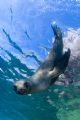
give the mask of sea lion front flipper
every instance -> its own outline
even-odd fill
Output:
[[[54,78],[62,74],[65,70],[67,66],[69,61],[71,51],[70,53],[70,49],[68,49],[68,51],[64,53],[60,60],[56,62],[56,63],[53,70],[49,72],[49,76],[50,78]]]
[[[51,79],[50,84],[51,85],[53,85],[58,78],[58,76],[56,77]]]

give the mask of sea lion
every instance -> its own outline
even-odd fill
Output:
[[[60,75],[64,72],[68,64],[68,63],[70,56],[70,49],[68,49],[64,54],[63,51],[63,44],[62,35],[61,31],[59,27],[56,26],[58,25],[52,25],[53,33],[54,31],[55,40],[53,44],[53,46],[51,50],[50,51],[50,52],[43,62],[41,64],[37,71],[36,70],[35,74],[25,81],[24,80],[20,80],[15,82],[14,83],[13,87],[16,92],[17,93],[22,95],[31,93],[41,91],[46,89],[50,86],[56,81],[59,76]]]

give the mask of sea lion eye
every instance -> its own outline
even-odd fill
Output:
[[[30,88],[30,86],[28,82],[25,82],[24,85],[24,87],[26,87],[27,92]]]

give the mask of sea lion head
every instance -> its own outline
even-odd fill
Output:
[[[14,83],[13,88],[17,94],[26,95],[24,94],[29,94],[30,92],[30,87],[31,89],[30,84],[28,81],[20,80],[15,82]]]

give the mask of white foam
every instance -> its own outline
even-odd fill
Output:
[[[75,57],[79,56],[80,52],[80,29],[77,29],[69,28],[67,32],[66,34],[65,32],[64,41],[64,45],[65,49],[66,49],[70,48],[71,50],[71,55]]]

